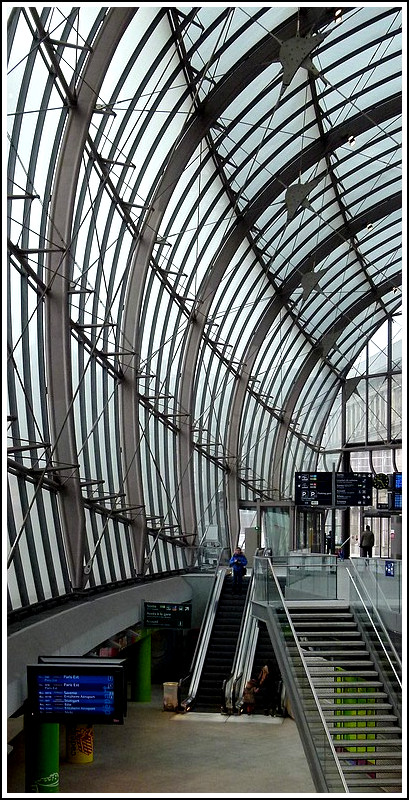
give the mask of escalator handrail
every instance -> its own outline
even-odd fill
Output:
[[[237,644],[233,662],[231,674],[226,682],[225,697],[225,705],[226,711],[234,714],[236,710],[236,702],[241,693],[245,681],[249,677],[248,673],[251,669],[257,638],[257,619],[251,615],[251,602],[254,592],[254,572],[252,572],[247,592]],[[241,683],[240,692],[237,691],[237,686]]]

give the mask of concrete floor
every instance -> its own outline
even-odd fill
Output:
[[[65,797],[93,795],[145,797],[151,794],[167,797],[190,796],[237,796],[241,794],[272,797],[285,794],[293,797],[314,794],[315,789],[294,720],[290,718],[272,718],[261,715],[230,717],[219,714],[194,713],[180,714],[163,710],[163,685],[154,685],[152,689],[151,702],[128,702],[128,713],[123,726],[94,725],[94,744],[93,761],[85,764],[70,764],[64,758],[64,742],[60,741],[60,767],[59,794]],[[11,742],[13,748],[7,757],[7,792],[2,795],[19,797],[25,793],[24,746],[24,731]],[[64,729],[61,725],[61,740]]]

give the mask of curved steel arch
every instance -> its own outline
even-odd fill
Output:
[[[85,532],[84,506],[80,486],[72,409],[73,397],[71,375],[71,361],[70,324],[68,312],[68,291],[71,274],[71,260],[70,249],[73,209],[81,160],[98,89],[101,84],[112,54],[119,43],[124,30],[130,22],[135,12],[131,9],[117,9],[109,13],[99,34],[95,48],[90,56],[77,93],[77,103],[69,115],[59,163],[56,172],[51,212],[50,232],[49,237],[57,251],[50,254],[48,266],[52,277],[52,288],[47,297],[46,308],[47,355],[48,373],[48,391],[51,399],[50,414],[54,445],[54,459],[58,464],[68,465],[71,472],[64,482],[64,491],[60,495],[61,511],[64,522],[73,588],[82,588],[87,580],[83,567]]]

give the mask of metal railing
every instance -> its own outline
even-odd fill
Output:
[[[252,602],[254,616],[265,621],[271,640],[274,644],[276,657],[304,749],[317,792],[345,793],[349,792],[335,748],[300,645],[290,616],[286,607],[278,576],[275,573],[275,567],[270,558],[254,558],[255,583],[255,598]]]
[[[351,575],[351,569],[346,569],[350,582],[350,604],[362,636],[372,656],[396,715],[401,723],[402,713],[402,663],[393,643],[378,611],[371,599],[357,573]]]

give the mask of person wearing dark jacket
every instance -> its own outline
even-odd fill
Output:
[[[232,557],[231,558],[229,563],[232,568],[233,574],[233,592],[242,593],[242,581],[245,568],[247,564],[247,560],[240,547],[236,547]]]
[[[364,557],[372,557],[372,549],[374,545],[374,535],[371,530],[369,525],[366,525],[365,529],[361,537],[360,545],[362,549]]]
[[[258,684],[264,704],[264,715],[280,716],[280,709],[281,705],[280,698],[281,683],[280,678],[280,674],[272,661],[268,661],[262,668],[258,676]]]

